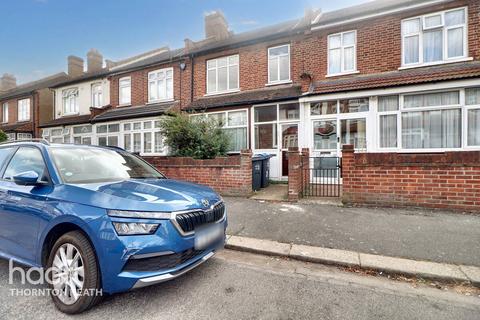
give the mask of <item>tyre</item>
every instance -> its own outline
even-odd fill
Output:
[[[56,307],[61,311],[68,314],[76,314],[88,310],[100,301],[101,295],[97,294],[101,287],[100,272],[95,253],[89,241],[81,231],[73,231],[65,234],[56,241],[50,253],[47,266],[51,273],[50,289],[53,289],[51,296]]]

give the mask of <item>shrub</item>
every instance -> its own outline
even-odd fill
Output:
[[[3,142],[7,141],[8,139],[8,138],[5,132],[1,130],[0,131],[0,143]]]
[[[192,157],[196,159],[211,159],[219,156],[223,156],[227,153],[230,141],[225,131],[221,129],[222,124],[213,119],[207,119],[207,117],[191,117],[185,114],[176,113],[168,116],[161,121],[161,131],[165,139],[166,144],[170,149],[171,156],[184,157]]]

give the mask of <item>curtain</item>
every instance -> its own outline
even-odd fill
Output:
[[[433,148],[459,148],[461,145],[461,110],[457,109],[450,110],[442,110],[402,113],[402,142],[403,148],[410,149]]]
[[[451,91],[449,92],[440,92],[436,93],[424,94],[408,95],[404,97],[404,107],[406,108],[425,107],[440,106],[459,105],[459,91]]]
[[[460,57],[464,56],[463,47],[464,49],[463,36],[464,32],[463,31],[463,27],[459,27],[461,28],[449,29],[447,34],[448,55],[449,58],[456,57]]]
[[[443,60],[442,49],[443,51],[443,30],[435,30],[431,31],[424,32],[423,43],[424,49],[423,47],[424,53],[424,62],[430,62],[439,61]]]
[[[337,49],[330,49],[329,52],[329,74],[333,74],[340,73],[341,71],[341,49],[339,48]]]
[[[233,128],[229,129],[225,129],[227,134],[230,138],[230,142],[229,151],[240,151],[247,148],[247,129],[245,128]]]
[[[354,69],[355,52],[354,47],[348,47],[344,49],[344,71],[353,71]]]
[[[386,115],[380,116],[380,148],[392,148],[397,147],[397,115]]]
[[[476,109],[474,110],[469,110],[468,113],[468,145],[471,146],[480,146],[480,109]]]
[[[405,37],[404,42],[404,60],[405,64],[419,63],[419,37],[420,36],[417,35],[413,36]]]
[[[395,95],[393,96],[380,96],[378,99],[378,110],[379,112],[390,111],[394,111],[398,110],[399,102],[399,97]]]
[[[466,104],[469,105],[480,105],[480,87],[478,88],[470,88],[466,89]]]

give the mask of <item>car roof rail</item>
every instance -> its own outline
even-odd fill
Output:
[[[8,140],[0,143],[0,145],[12,143],[25,142],[38,142],[48,146],[51,144],[45,139],[41,138],[30,138],[28,139],[24,139]]]

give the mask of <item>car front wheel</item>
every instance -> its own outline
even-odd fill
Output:
[[[57,308],[64,313],[73,314],[80,313],[89,309],[95,305],[100,300],[101,296],[100,274],[95,253],[90,243],[81,231],[73,231],[65,234],[58,239],[54,245],[50,253],[48,263],[48,267],[51,273],[51,281],[50,286],[52,290],[52,298]]]

